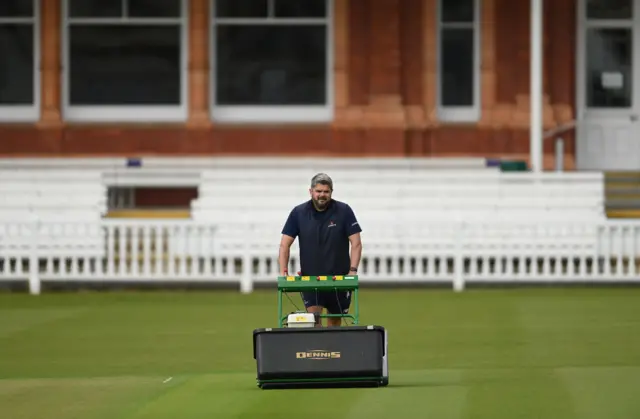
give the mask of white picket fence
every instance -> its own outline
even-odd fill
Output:
[[[94,281],[114,283],[127,281],[158,282],[168,281],[237,283],[241,292],[252,292],[255,284],[274,282],[278,273],[279,225],[265,224],[220,225],[183,220],[103,220],[98,224],[49,222],[0,224],[0,281],[28,281],[31,294],[40,294],[42,282]],[[640,282],[640,223],[635,221],[571,222],[564,220],[536,222],[529,221],[477,222],[428,222],[418,225],[395,224],[391,223],[363,233],[363,257],[359,273],[362,283],[449,283],[456,292],[475,282],[510,283],[539,282]],[[291,251],[291,272],[299,270],[296,242]]]

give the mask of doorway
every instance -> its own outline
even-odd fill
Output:
[[[579,170],[626,171],[640,170],[640,0],[578,0],[577,73],[577,122],[576,165]]]

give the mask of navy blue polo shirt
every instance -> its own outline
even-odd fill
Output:
[[[281,233],[297,239],[299,243],[301,271],[302,275],[347,275],[350,268],[350,243],[348,237],[362,230],[351,207],[345,203],[332,199],[324,211],[317,211],[310,200],[295,207],[290,213]]]

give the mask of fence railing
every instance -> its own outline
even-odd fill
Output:
[[[28,281],[30,293],[39,294],[42,282],[94,281],[104,282],[161,282],[165,281],[237,283],[242,292],[251,292],[256,284],[274,282],[278,272],[278,251],[280,225],[254,224],[222,224],[198,223],[188,220],[104,220],[98,223],[44,223],[0,224],[0,281]],[[577,222],[544,220],[546,221],[454,222],[423,223],[419,225],[389,224],[368,228],[363,234],[363,255],[359,273],[362,283],[447,283],[456,291],[463,290],[467,284],[479,282],[501,283],[544,282],[640,282],[640,222],[630,221]],[[299,270],[297,242],[291,248],[290,273]]]

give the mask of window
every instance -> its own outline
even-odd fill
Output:
[[[107,121],[137,122],[154,121],[185,121],[187,117],[187,25],[186,21],[188,0],[65,0],[63,14],[65,18],[64,57],[63,55],[65,85],[63,91],[63,105],[65,120],[102,122]]]
[[[470,122],[477,121],[480,116],[480,75],[479,4],[480,0],[440,0],[439,14],[438,97],[438,106],[439,118],[444,121],[461,122]]]
[[[326,122],[331,120],[333,114],[332,65],[332,31],[331,26],[332,0],[212,0],[212,102],[212,115],[215,120],[229,122]]]
[[[637,65],[634,59],[637,37],[634,30],[634,0],[590,0],[583,6],[586,10],[582,17],[584,18],[583,41],[585,45],[584,70],[585,75],[583,85],[587,108],[599,109],[609,109],[633,108],[635,83],[634,76],[637,72]]]
[[[0,112],[0,122],[33,122],[39,118],[39,73],[36,68],[39,54],[39,43],[38,0],[0,0],[0,58]]]

